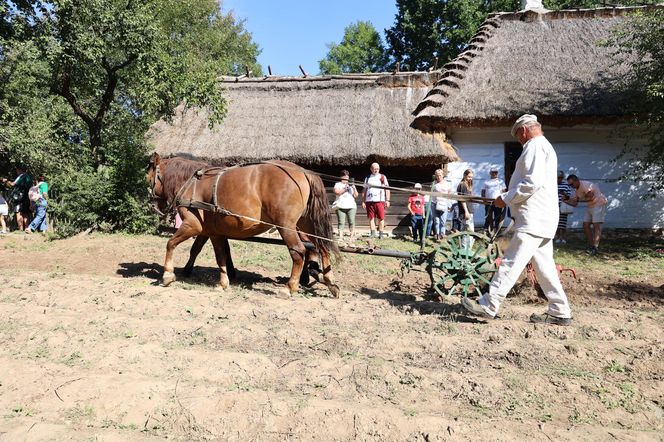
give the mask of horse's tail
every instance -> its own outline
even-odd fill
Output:
[[[313,235],[323,238],[309,237],[318,250],[328,255],[334,255],[336,260],[340,260],[341,256],[337,244],[333,240],[333,227],[330,218],[330,211],[328,199],[322,179],[318,176],[314,175],[306,174],[311,189],[309,198],[305,209],[304,216],[310,223],[313,228]],[[328,240],[322,239],[327,238]]]

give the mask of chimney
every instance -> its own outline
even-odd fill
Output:
[[[536,10],[534,11],[544,10],[544,6],[543,5],[542,0],[521,0],[521,6],[522,10]]]

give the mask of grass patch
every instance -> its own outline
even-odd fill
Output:
[[[568,421],[573,424],[591,424],[596,420],[594,415],[585,414],[581,413],[575,406],[573,413],[568,416]]]
[[[621,365],[618,361],[612,360],[611,360],[609,364],[605,367],[604,366],[605,371],[609,372],[610,373],[623,373],[627,371],[625,367]]]
[[[586,246],[584,239],[571,239],[567,245],[557,246],[554,250],[554,257],[556,262],[564,267],[578,269],[582,268],[587,271],[605,271],[609,274],[615,274],[617,270],[622,276],[631,277],[641,276],[664,270],[664,260],[662,255],[655,250],[664,248],[664,238],[647,235],[638,236],[634,235],[625,235],[616,238],[614,233],[611,237],[603,239],[600,245],[600,254],[596,257],[590,257],[583,252]],[[617,267],[616,261],[620,263]]]
[[[91,405],[86,405],[82,407],[78,406],[67,409],[64,414],[65,418],[73,422],[78,423],[90,421],[94,419],[96,415],[96,411],[94,409]]]
[[[559,376],[575,378],[588,379],[599,379],[599,376],[591,372],[574,367],[564,366],[558,367],[553,367],[549,369],[549,374],[554,374]]]

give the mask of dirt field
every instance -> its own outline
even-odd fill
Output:
[[[557,257],[562,264],[575,266],[581,280],[562,279],[571,299],[575,321],[573,327],[537,326],[527,323],[528,315],[546,308],[529,290],[507,300],[501,318],[487,323],[463,316],[456,298],[439,303],[423,301],[428,279],[424,274],[409,274],[398,293],[389,286],[399,261],[365,256],[349,256],[336,268],[343,298],[333,300],[322,287],[286,300],[276,295],[290,267],[285,248],[233,242],[232,247],[241,280],[224,293],[213,289],[218,274],[209,244],[199,260],[195,276],[165,289],[154,284],[160,275],[166,238],[93,235],[49,242],[39,236],[14,233],[0,238],[0,440],[314,440],[664,440],[664,259],[654,250],[662,244],[645,244],[645,254],[580,259],[574,245]],[[189,243],[178,249],[176,265],[185,265]],[[399,241],[388,240],[388,247],[398,247]]]

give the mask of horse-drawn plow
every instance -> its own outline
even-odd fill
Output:
[[[421,249],[413,252],[382,248],[373,241],[368,240],[362,245],[339,245],[339,251],[344,254],[368,255],[377,257],[398,259],[401,261],[400,270],[392,282],[398,285],[406,272],[422,272],[428,275],[431,283],[430,288],[432,292],[442,296],[457,295],[466,296],[475,294],[480,295],[499,266],[502,252],[495,238],[477,232],[457,232],[436,243],[429,250]],[[244,241],[276,245],[284,245],[280,239],[265,237],[246,238]],[[305,249],[315,249],[314,243],[304,242]],[[313,268],[311,274],[317,280],[319,273],[317,269]]]
[[[395,280],[397,284],[406,272],[417,271],[428,273],[431,291],[439,295],[480,295],[498,268],[501,251],[496,240],[497,232],[489,232],[491,236],[469,231],[453,233],[427,250],[421,242],[420,250],[413,252],[385,249],[370,241],[361,246],[337,244],[331,247],[332,230],[322,178],[335,179],[286,162],[263,162],[226,168],[214,167],[201,168],[201,164],[183,160],[188,172],[176,175],[168,164],[169,160],[153,156],[148,175],[151,194],[162,206],[161,215],[167,215],[176,208],[184,220],[183,225],[169,242],[163,282],[166,286],[176,279],[172,269],[172,249],[181,242],[194,235],[212,238],[221,272],[221,287],[228,286],[226,262],[231,262],[227,240],[231,239],[287,245],[294,264],[288,285],[291,293],[297,290],[298,282],[307,283],[309,276],[327,285],[335,296],[339,296],[339,289],[327,275],[330,271],[329,255],[336,247],[343,253],[368,255],[401,259],[400,273]],[[227,195],[237,195],[236,188],[245,188],[253,192],[257,188],[268,188],[285,176],[284,186],[290,186],[288,193],[293,205],[298,204],[297,211],[285,218],[282,204],[270,194],[256,195],[251,200],[263,203],[250,207],[243,203],[248,199],[232,200]],[[420,194],[477,204],[490,204],[492,200],[475,196],[447,194],[418,190]],[[265,173],[266,187],[252,182],[253,186],[239,185],[251,167],[255,173]],[[277,229],[283,240],[256,236],[270,229]],[[369,186],[399,192],[411,192],[412,189],[387,186]],[[301,188],[311,190],[308,202],[301,202]],[[187,267],[192,268],[197,252],[191,256]],[[292,186],[293,176],[300,180],[297,186]]]

